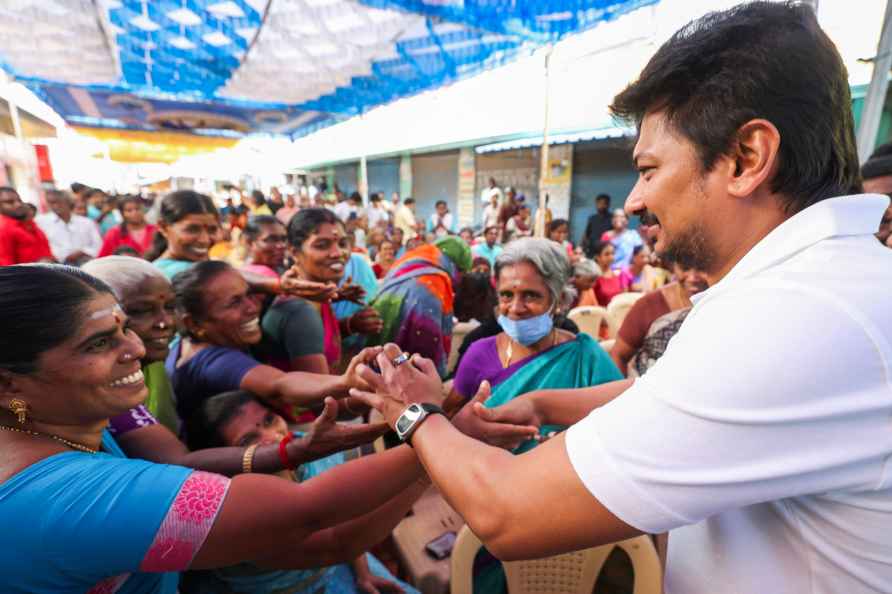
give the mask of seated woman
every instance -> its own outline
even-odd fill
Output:
[[[508,244],[497,260],[495,271],[498,290],[498,323],[502,330],[499,334],[473,343],[459,363],[449,403],[464,402],[474,397],[484,380],[489,383],[493,391],[486,403],[487,407],[498,406],[524,393],[539,389],[582,388],[622,378],[608,355],[594,340],[584,333],[574,334],[554,327],[554,316],[560,305],[562,293],[568,281],[570,266],[563,249],[553,241],[537,238],[523,238]],[[526,442],[519,451],[524,451],[533,446],[535,442]],[[543,435],[553,431],[557,427],[542,427]]]
[[[594,260],[601,272],[592,287],[599,306],[606,307],[615,296],[629,290],[629,277],[613,269],[613,264],[615,249],[612,243],[605,241],[597,243],[594,249]]]
[[[492,268],[490,262],[487,258],[483,257],[474,257],[472,261],[472,272],[475,273],[485,274],[488,277],[492,277]]]
[[[213,571],[201,576],[191,591],[195,594],[233,594],[239,592],[250,592],[254,594],[273,594],[286,591],[292,594],[354,594],[401,590],[409,594],[417,594],[417,590],[398,580],[372,554],[366,553],[348,563],[310,569],[286,571],[268,571],[251,564],[242,564]],[[254,445],[269,446],[287,442],[293,437],[301,435],[291,433],[284,419],[246,391],[234,391],[218,395],[204,402],[188,422],[189,447],[194,450],[205,450],[209,448],[242,448]],[[284,479],[293,482],[304,482],[358,455],[355,451],[335,454],[326,458],[300,465],[295,469],[285,469],[277,474]]]
[[[371,337],[369,344],[397,343],[404,351],[419,354],[434,361],[441,376],[445,375],[453,327],[453,304],[455,287],[461,273],[470,271],[471,265],[471,249],[461,238],[449,236],[407,252],[405,256],[397,261],[385,279],[372,305],[378,312],[383,322],[383,328],[378,335]]]
[[[176,396],[177,411],[181,419],[187,419],[201,402],[218,393],[240,389],[251,391],[284,412],[294,406],[305,406],[321,403],[324,396],[344,397],[351,386],[358,385],[354,369],[361,359],[355,357],[346,372],[340,376],[302,372],[285,372],[272,366],[262,364],[248,353],[248,349],[261,341],[260,310],[255,300],[250,297],[248,285],[239,272],[223,261],[203,261],[173,278],[179,323],[184,335],[182,339],[172,347],[165,366]]]
[[[373,332],[380,328],[380,320],[372,308],[362,308],[340,321],[335,314],[332,300],[360,300],[364,294],[362,288],[349,283],[337,288],[337,283],[343,279],[351,254],[349,240],[339,219],[328,209],[309,208],[303,209],[291,218],[287,232],[289,250],[302,279],[316,285],[331,289],[326,299],[311,301],[293,297],[277,299],[264,314],[262,324],[264,339],[257,353],[264,361],[284,371],[305,371],[326,374],[338,367],[342,356],[341,336]]]
[[[121,224],[110,229],[104,237],[102,246],[97,257],[102,257],[112,255],[122,246],[128,246],[132,248],[141,256],[146,253],[152,244],[156,230],[155,226],[146,222],[142,201],[138,196],[127,195],[120,198],[117,205],[123,219]]]
[[[244,474],[233,479],[184,467],[127,459],[105,429],[109,419],[139,405],[147,395],[140,363],[146,352],[108,286],[80,270],[61,266],[25,265],[0,268],[0,448],[4,454],[0,472],[0,548],[0,568],[4,592],[61,593],[175,594],[179,570],[210,569],[248,561],[270,569],[297,569],[350,561],[387,536],[428,485],[412,448],[402,447],[346,463],[300,485],[262,474]],[[242,462],[244,473],[252,473],[256,447],[246,449]]]
[[[567,256],[571,263],[575,261],[576,258],[573,245],[568,239],[569,235],[569,221],[565,219],[555,219],[548,224],[547,233],[547,238],[561,245],[566,252]]]
[[[381,279],[385,277],[395,261],[396,257],[397,244],[392,240],[384,238],[379,244],[374,263],[372,267],[377,279]]]
[[[582,258],[573,265],[571,282],[576,292],[576,296],[573,301],[571,308],[587,306],[597,306],[598,302],[593,289],[595,283],[600,275],[600,270],[595,263],[588,259]]]
[[[631,291],[640,292],[645,292],[645,274],[649,266],[650,251],[646,243],[633,247],[629,265],[623,269],[621,274],[625,275]]]
[[[659,358],[687,315],[692,305],[690,296],[707,289],[706,276],[696,269],[683,268],[676,264],[674,270],[676,281],[644,295],[633,304],[626,316],[619,330],[610,355],[623,374],[630,377],[641,376]]]
[[[143,342],[145,353],[140,362],[148,395],[144,403],[110,419],[109,430],[127,456],[162,463],[175,464],[232,476],[241,472],[245,448],[226,448],[191,453],[175,436],[180,432],[179,421],[174,406],[170,384],[164,368],[175,326],[175,298],[171,284],[159,270],[146,261],[112,256],[91,261],[83,270],[104,282],[111,288],[128,318],[129,327]],[[288,466],[321,457],[339,449],[345,449],[373,440],[384,428],[359,425],[336,425],[330,404],[328,413],[319,417],[305,438],[289,442],[280,452],[278,447],[258,449],[254,455],[254,470],[258,472],[277,472]]]

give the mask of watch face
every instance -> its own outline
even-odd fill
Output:
[[[413,420],[406,417],[405,413],[398,420],[395,427],[398,434],[404,434],[411,427]]]
[[[411,404],[402,414],[397,421],[395,428],[399,436],[403,436],[411,429],[413,425],[424,412],[420,406],[416,404]]]

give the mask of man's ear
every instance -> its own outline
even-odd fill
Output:
[[[763,119],[752,119],[739,128],[730,153],[726,158],[732,160],[733,170],[728,182],[728,193],[733,196],[744,198],[753,194],[757,189],[770,180],[776,171],[781,138],[778,130],[770,121]]]

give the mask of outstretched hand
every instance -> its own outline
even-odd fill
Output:
[[[397,345],[387,344],[376,359],[382,373],[377,373],[366,365],[360,365],[356,370],[369,386],[370,390],[351,389],[350,394],[380,412],[390,426],[395,426],[396,421],[408,405],[414,403],[428,403],[441,405],[444,399],[442,384],[432,361],[416,355],[397,367],[391,361],[401,353]],[[532,423],[508,421],[509,416],[519,418],[523,415],[495,415],[491,418],[476,411],[490,395],[489,383],[483,382],[474,399],[453,418],[453,425],[467,435],[498,447],[512,448],[529,439],[534,438],[538,431],[538,426]]]
[[[506,403],[494,408],[488,408],[483,405],[483,401],[478,401],[477,397],[466,407],[482,421],[490,423],[502,423],[540,427],[545,423],[536,409],[532,400],[524,395],[513,399]]]
[[[324,408],[303,437],[288,444],[289,459],[296,464],[325,457],[337,452],[354,448],[373,441],[385,433],[388,429],[387,424],[382,422],[366,424],[344,423],[336,422],[338,414],[338,402],[333,398],[329,397],[324,400]]]
[[[371,307],[367,307],[350,317],[350,329],[357,334],[370,335],[379,334],[383,329],[384,323],[377,310]]]
[[[343,378],[347,388],[358,388],[364,390],[370,389],[370,387],[360,372],[361,366],[371,364],[382,351],[382,347],[377,346],[373,347],[367,347],[363,349],[351,359],[345,372]]]
[[[467,435],[494,446],[510,450],[515,448],[525,441],[535,438],[538,434],[538,426],[524,420],[521,415],[486,414],[498,409],[486,409],[483,404],[491,395],[491,390],[489,382],[483,380],[474,398],[453,417],[453,425]],[[478,408],[486,412],[478,412]],[[508,417],[515,417],[511,421]]]
[[[337,285],[333,283],[322,283],[310,281],[301,277],[300,272],[296,267],[292,267],[281,276],[280,281],[282,291],[286,294],[293,296],[299,297],[316,302],[327,302],[332,300],[337,292]]]
[[[364,305],[364,299],[366,292],[362,286],[352,284],[352,277],[348,277],[345,282],[337,291],[333,299],[336,301],[349,301],[360,305]]]
[[[393,365],[392,361],[403,352],[396,344],[389,343],[383,347],[383,351],[377,355],[376,360],[380,373],[375,371],[367,363],[357,366],[357,374],[368,384],[368,389],[351,389],[350,394],[379,411],[392,427],[407,405],[414,403],[429,403],[441,405],[444,399],[442,384],[433,361],[415,354],[407,361],[397,366]]]

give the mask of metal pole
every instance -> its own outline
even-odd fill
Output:
[[[369,207],[368,181],[367,160],[364,154],[360,159],[360,170],[359,191],[362,197],[364,207]]]
[[[882,31],[877,50],[877,54],[873,60],[874,66],[871,81],[863,105],[857,139],[859,162],[862,164],[868,159],[874,148],[887,92],[889,73],[892,66],[892,0],[887,1]]]
[[[546,51],[544,63],[545,69],[544,92],[544,108],[543,141],[541,149],[540,172],[538,206],[535,222],[534,234],[538,237],[545,237],[546,233],[545,225],[546,219],[546,186],[545,181],[548,174],[549,139],[549,115],[550,81],[549,75],[550,67],[550,60],[553,48],[549,46]]]

